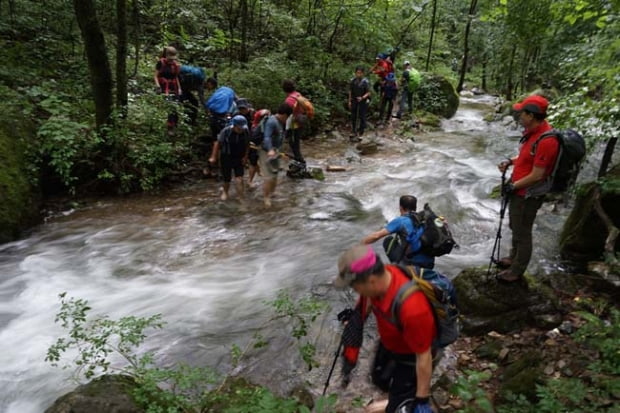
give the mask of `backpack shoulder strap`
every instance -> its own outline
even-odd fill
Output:
[[[400,321],[400,312],[403,303],[407,298],[420,289],[419,285],[415,280],[411,280],[400,287],[395,296],[392,302],[390,309],[390,314],[392,323],[398,328],[398,330],[402,331],[403,327]]]
[[[440,328],[439,319],[440,315],[435,307],[435,303],[440,303],[435,296],[435,291],[431,283],[423,279],[424,268],[418,267],[397,265],[397,267],[408,277],[412,280],[401,286],[397,292],[390,308],[391,321],[401,332],[403,327],[400,321],[400,311],[405,300],[417,291],[422,291],[427,300],[438,332]],[[443,315],[445,318],[445,311]]]
[[[535,155],[537,148],[541,140],[548,137],[555,137],[561,145],[561,139],[559,136],[560,132],[556,129],[552,129],[552,130],[545,132],[540,136],[537,139],[534,143],[531,148],[530,155],[533,156]]]

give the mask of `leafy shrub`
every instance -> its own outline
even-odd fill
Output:
[[[594,314],[582,311],[577,313],[587,322],[575,333],[577,341],[598,352],[598,356],[588,367],[586,372],[578,377],[562,377],[558,379],[550,379],[543,385],[537,385],[538,402],[530,403],[523,395],[513,395],[508,399],[510,404],[498,407],[498,413],[517,413],[528,412],[545,413],[586,411],[591,412],[613,412],[617,411],[613,401],[620,392],[620,352],[617,345],[620,340],[620,311],[612,307],[609,312],[609,319],[605,320]]]
[[[138,354],[136,350],[146,338],[146,331],[163,328],[164,324],[159,314],[148,317],[126,316],[114,321],[106,316],[90,317],[91,308],[86,300],[69,298],[63,292],[60,296],[61,306],[55,320],[68,330],[67,337],[61,337],[48,349],[46,360],[57,366],[67,351],[77,352],[77,358],[63,367],[74,367],[76,379],[82,376],[88,379],[112,371],[133,377],[138,386],[132,391],[133,398],[149,412],[227,412],[231,413],[252,411],[259,413],[310,413],[309,409],[296,400],[277,397],[267,389],[249,384],[242,380],[232,379],[230,375],[223,376],[210,368],[199,368],[183,365],[161,368],[155,365],[153,353]],[[285,317],[295,320],[292,333],[298,340],[307,335],[309,323],[315,320],[323,305],[308,297],[294,301],[282,290],[271,304],[277,312],[271,321]],[[233,365],[252,348],[263,347],[267,344],[259,336],[257,341],[248,345],[244,352],[237,346],[233,346],[232,355],[236,360]],[[328,413],[336,401],[334,396],[319,399],[314,411]],[[317,365],[311,360],[306,358],[310,352],[313,357],[314,352],[306,350],[310,347],[307,343],[302,346],[302,354],[308,365]],[[110,360],[119,356],[122,361],[120,365]]]

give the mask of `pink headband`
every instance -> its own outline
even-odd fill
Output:
[[[368,247],[367,253],[362,257],[355,261],[350,264],[350,268],[352,272],[356,273],[360,273],[365,271],[371,268],[376,262],[376,255],[372,248]]]

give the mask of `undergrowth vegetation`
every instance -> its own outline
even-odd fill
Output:
[[[309,413],[312,406],[306,406],[296,399],[278,397],[266,388],[253,385],[229,372],[220,372],[210,367],[195,367],[180,363],[169,367],[157,366],[155,353],[140,350],[149,333],[166,327],[160,314],[144,317],[126,316],[116,320],[103,316],[93,316],[87,300],[69,297],[63,292],[60,296],[61,307],[55,319],[66,331],[66,336],[60,337],[48,348],[46,360],[53,365],[72,369],[75,380],[88,379],[104,374],[114,373],[130,377],[133,381],[130,392],[135,401],[149,413],[162,412],[207,412],[238,413],[251,411],[261,413]],[[236,367],[243,361],[256,355],[257,350],[268,348],[269,342],[260,333],[269,324],[277,321],[290,327],[292,336],[298,344],[301,358],[309,368],[316,366],[315,349],[308,337],[308,328],[325,308],[325,304],[311,297],[304,297],[294,300],[284,291],[280,291],[275,299],[268,303],[275,313],[244,347],[233,345],[230,352],[231,366]],[[335,402],[335,396],[317,398],[313,412],[328,413]],[[65,357],[74,357],[71,362],[64,362]]]

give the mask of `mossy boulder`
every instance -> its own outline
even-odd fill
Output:
[[[131,377],[122,375],[105,375],[95,379],[88,383],[80,386],[73,391],[62,396],[54,402],[52,406],[45,410],[45,413],[143,413],[145,410],[136,403],[131,395],[132,390],[136,388],[137,384]]]
[[[445,76],[430,74],[424,74],[423,79],[419,87],[415,93],[415,107],[445,118],[451,118],[457,111],[459,104],[459,96],[456,91],[455,87]]]
[[[532,351],[523,354],[505,369],[501,379],[501,384],[498,397],[502,400],[506,400],[510,394],[525,396],[529,401],[534,401],[536,397],[536,385],[543,382],[543,376],[544,372],[542,356],[538,353]]]
[[[560,324],[561,318],[559,314],[557,298],[553,293],[551,289],[530,276],[526,276],[525,281],[507,284],[497,281],[492,274],[487,276],[486,269],[480,268],[464,269],[454,280],[454,284],[457,290],[459,307],[462,317],[463,332],[467,335],[482,335],[492,331],[506,333],[530,326],[545,328],[551,328]]]
[[[606,183],[599,188],[599,184],[592,182],[579,188],[575,204],[564,225],[560,238],[560,252],[563,258],[578,262],[584,262],[599,259],[603,256],[605,240],[608,234],[606,227],[594,207],[596,194],[600,189],[600,203],[604,210],[616,227],[620,228],[620,165],[615,165],[607,174]],[[616,252],[620,252],[620,243],[616,242]]]
[[[37,223],[39,219],[39,212],[40,198],[37,188],[33,184],[34,179],[29,169],[26,157],[27,144],[34,139],[35,133],[31,121],[27,120],[19,111],[19,107],[6,105],[0,117],[0,200],[0,244],[17,238],[23,230]],[[15,96],[7,97],[12,92],[0,88],[0,96],[5,102],[15,98]]]

